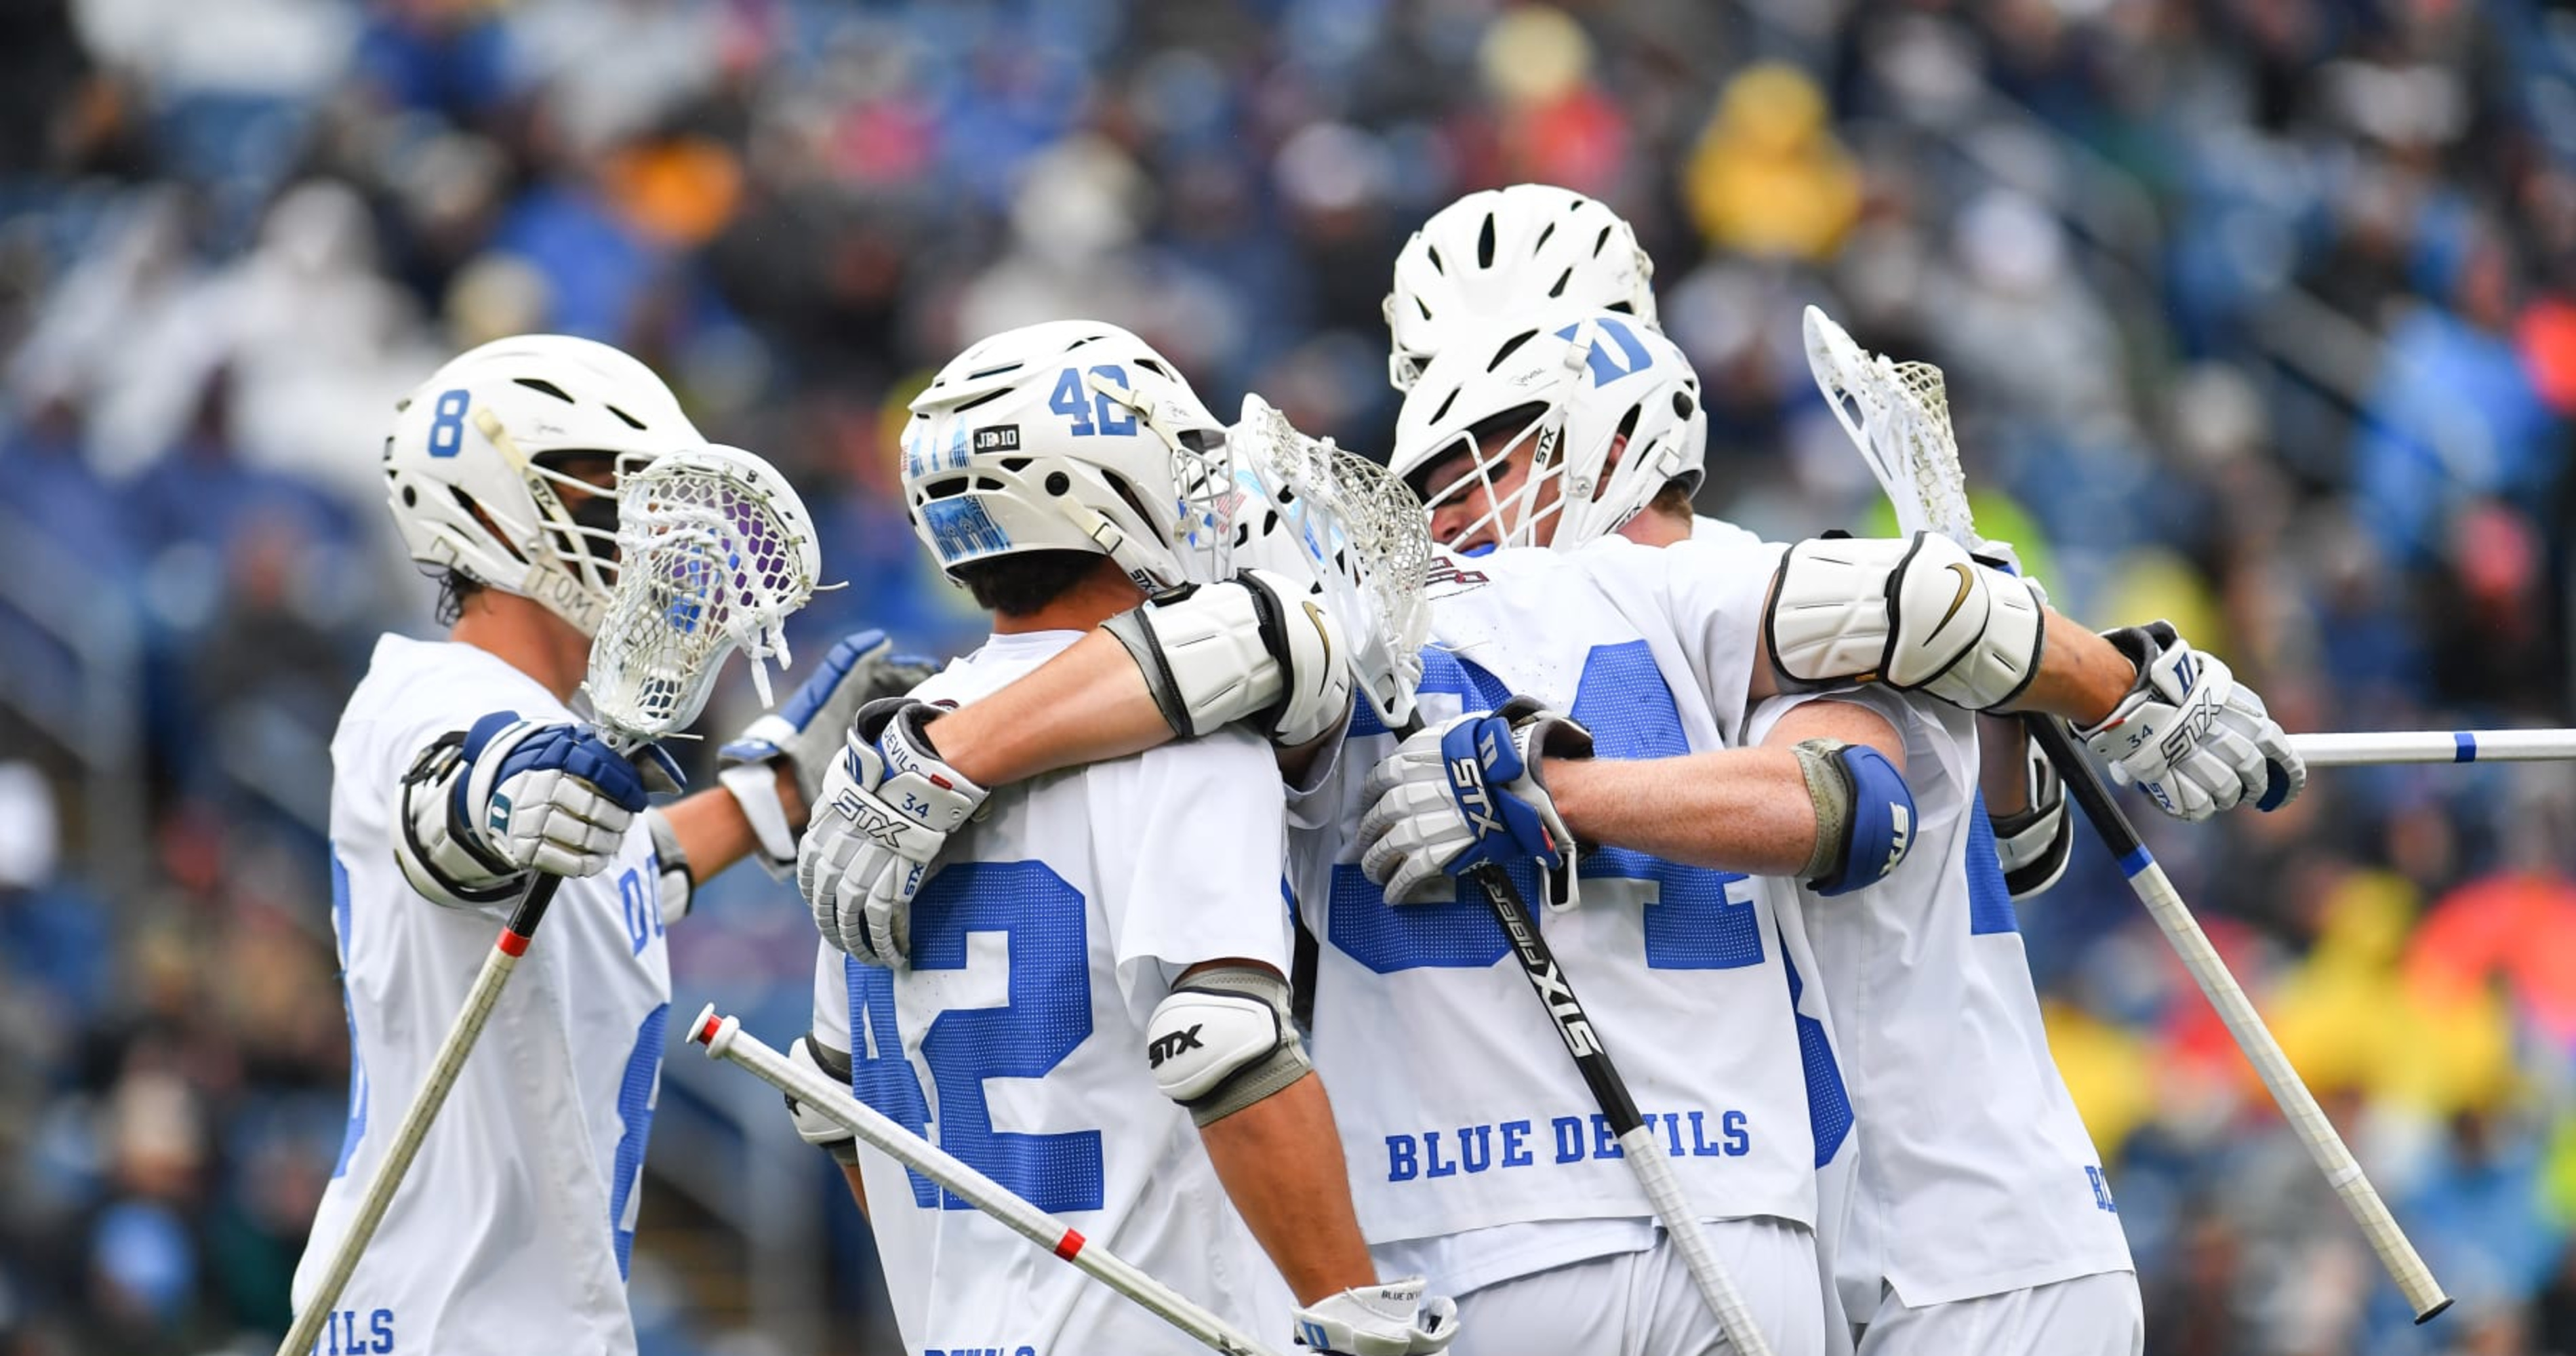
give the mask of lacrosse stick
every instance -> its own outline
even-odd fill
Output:
[[[1299,433],[1279,411],[1247,395],[1241,420],[1227,438],[1238,482],[1277,507],[1325,595],[1325,605],[1354,644],[1353,674],[1388,729],[1402,739],[1423,726],[1412,691],[1420,676],[1419,650],[1428,637],[1430,618],[1426,595],[1432,556],[1427,515],[1412,492],[1380,465]],[[1468,873],[1510,941],[1523,973],[1554,1024],[1653,1208],[1738,1354],[1770,1356],[1770,1347],[1698,1225],[1683,1188],[1513,881],[1496,864],[1486,863]]]
[[[1234,1356],[1272,1356],[1272,1350],[1135,1266],[1092,1242],[1065,1222],[1033,1206],[997,1182],[853,1097],[850,1088],[809,1067],[794,1063],[767,1044],[741,1030],[738,1018],[718,1015],[712,1003],[700,1013],[687,1038],[703,1046],[708,1058],[730,1061],[846,1129],[862,1141],[923,1176],[1216,1351]]]
[[[2461,763],[2511,761],[2552,761],[2576,759],[2576,729],[2538,729],[2532,730],[2372,732],[2290,735],[2289,744],[2311,767],[2425,763]]]
[[[2185,965],[2360,1228],[2421,1324],[2443,1311],[2451,1303],[2162,870],[2061,721],[2034,714],[2024,721]],[[1864,456],[1896,510],[1899,530],[1935,530],[1974,552],[1985,545],[1975,532],[1939,369],[1920,363],[1897,364],[1862,350],[1839,325],[1811,305],[1805,312],[1804,333],[1811,370],[1828,403]]]
[[[752,661],[755,681],[767,701],[766,658],[788,659],[781,623],[811,597],[820,561],[810,520],[795,493],[766,462],[740,450],[709,446],[619,468],[619,569],[601,630],[592,643],[584,689],[609,744],[629,754],[686,725],[702,710],[726,655],[739,646]],[[540,873],[522,896],[486,958],[316,1289],[278,1349],[278,1356],[307,1356],[367,1247],[563,879]]]

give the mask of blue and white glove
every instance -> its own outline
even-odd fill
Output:
[[[844,736],[862,703],[910,691],[935,671],[929,660],[896,654],[883,631],[872,629],[849,635],[833,646],[799,688],[771,711],[763,714],[719,750],[719,781],[738,801],[759,845],[755,856],[774,878],[783,879],[796,867],[798,825],[779,794],[774,769],[781,760],[789,764],[808,816],[818,801],[826,771],[842,750]]]
[[[1361,868],[1393,904],[1446,902],[1456,897],[1447,877],[1461,875],[1484,863],[1504,864],[1533,859],[1543,868],[1548,906],[1561,910],[1579,903],[1575,876],[1576,844],[1548,794],[1540,769],[1543,756],[1590,757],[1593,739],[1587,728],[1526,698],[1513,698],[1499,712],[1458,717],[1415,733],[1371,772],[1363,793],[1369,805],[1360,825]]]
[[[2115,782],[2139,785],[2168,815],[2188,821],[2199,821],[2249,800],[2267,812],[2295,798],[2305,787],[2306,767],[2257,693],[2235,682],[2228,667],[2216,658],[2193,650],[2167,621],[2103,634],[2139,667],[2130,691],[2103,722],[2079,732],[2093,752],[2107,761]]]
[[[989,793],[941,761],[922,726],[939,708],[904,697],[869,702],[849,730],[843,754],[822,781],[817,807],[798,851],[798,884],[824,940],[864,963],[892,968],[902,966],[908,953],[909,909],[945,843],[980,811]]]
[[[462,770],[454,784],[451,817],[484,851],[516,872],[531,869],[562,877],[585,877],[604,871],[619,852],[629,827],[647,805],[647,787],[640,771],[589,727],[565,723],[535,724],[506,711],[486,715],[468,730],[461,748]]]
[[[1415,1277],[1342,1291],[1294,1312],[1295,1340],[1300,1347],[1337,1356],[1433,1356],[1448,1349],[1460,1328],[1454,1302],[1447,1297],[1427,1295],[1425,1278]]]

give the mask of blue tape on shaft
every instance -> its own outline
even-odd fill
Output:
[[[2147,848],[2143,845],[2119,857],[2119,864],[2126,877],[2134,878],[2153,865],[2153,859]]]
[[[2455,747],[2455,762],[2464,763],[2475,762],[2477,753],[2476,742],[2473,733],[2463,731],[2454,733]]]

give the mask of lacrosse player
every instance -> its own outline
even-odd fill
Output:
[[[1416,1280],[1381,1286],[1356,1224],[1331,1108],[1288,1014],[1288,921],[1280,905],[1284,804],[1269,741],[1240,729],[1055,776],[1000,796],[942,772],[915,730],[929,711],[974,702],[1041,664],[1097,625],[1195,577],[1181,541],[1186,495],[1212,481],[1195,463],[1222,430],[1167,362],[1129,332],[1085,321],[1012,330],[968,348],[916,399],[903,442],[902,480],[922,542],[994,618],[992,639],[920,688],[825,780],[822,805],[843,850],[895,829],[889,807],[958,831],[947,865],[902,919],[909,966],[891,970],[822,952],[813,1035],[790,1055],[847,1078],[859,1098],[1248,1331],[1295,1332],[1306,1346],[1363,1356],[1437,1352],[1458,1330],[1449,1305]],[[1003,1226],[797,1107],[800,1130],[838,1155],[870,1216],[906,1346],[1076,1355],[1194,1351],[1192,1342],[1110,1290],[1031,1251]],[[1272,730],[1291,745],[1331,732],[1343,709],[1334,705],[1313,730]]]
[[[586,339],[532,335],[496,341],[452,359],[401,405],[383,452],[390,505],[409,554],[440,577],[445,642],[382,637],[334,735],[331,811],[333,918],[347,989],[353,1078],[345,1138],[294,1282],[299,1308],[314,1289],[505,917],[536,871],[566,877],[543,942],[527,954],[315,1346],[316,1353],[616,1353],[636,1350],[624,1286],[669,1010],[665,925],[686,911],[693,881],[754,849],[756,820],[774,818],[781,849],[860,699],[913,676],[889,676],[881,638],[847,641],[739,754],[762,765],[756,786],[646,806],[668,773],[621,758],[569,708],[614,579],[616,464],[703,443],[661,381],[629,355]]]
[[[1628,222],[1597,201],[1561,187],[1524,184],[1467,194],[1429,218],[1399,254],[1383,310],[1390,332],[1390,382],[1410,394],[1432,360],[1454,341],[1474,342],[1526,317],[1576,319],[1588,312],[1610,312],[1644,331],[1658,329],[1651,262]],[[1580,536],[1598,535],[1599,519],[1616,516],[1619,534],[1650,547],[1687,539],[1748,544],[1758,539],[1733,523],[1696,513],[1692,501],[1705,475],[1706,429],[1701,417],[1687,439],[1668,441],[1588,472],[1596,481],[1592,499],[1567,503],[1563,512]],[[1997,853],[2012,899],[2027,899],[2056,882],[2069,858],[2074,827],[2057,774],[2013,721],[1989,720],[1980,729],[1993,751],[1982,787],[1991,804]],[[1435,537],[1466,552],[1475,545],[1462,518]],[[1694,374],[1676,394],[1696,403],[1700,392]]]

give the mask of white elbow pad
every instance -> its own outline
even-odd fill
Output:
[[[2062,877],[2070,858],[2075,823],[2066,810],[2064,785],[2036,742],[2029,745],[2028,800],[2023,811],[1993,817],[1992,823],[1999,861],[2008,893],[2017,902],[2046,891]]]
[[[479,907],[508,904],[517,897],[525,876],[488,850],[463,823],[457,811],[460,779],[466,774],[462,751],[464,732],[451,730],[422,751],[400,782],[398,825],[394,846],[397,865],[414,889],[434,903],[455,907]]]
[[[1220,966],[1198,973],[1162,1000],[1149,1021],[1147,1054],[1158,1088],[1189,1111],[1201,1127],[1255,1104],[1297,1082],[1311,1067],[1290,1017],[1290,998],[1285,980],[1266,970],[1247,966]]]
[[[1797,543],[1785,555],[1764,624],[1775,662],[1786,677],[1802,682],[1880,681],[1901,689],[1922,689],[1953,704],[1976,710],[2001,708],[2020,694],[2037,671],[2044,639],[2044,612],[2029,583],[1981,564],[1948,538],[1920,532],[1907,539],[1826,538]]]
[[[649,832],[658,868],[660,916],[667,922],[674,922],[686,916],[693,901],[695,877],[685,850],[668,817],[659,806],[646,809],[641,817]]]

